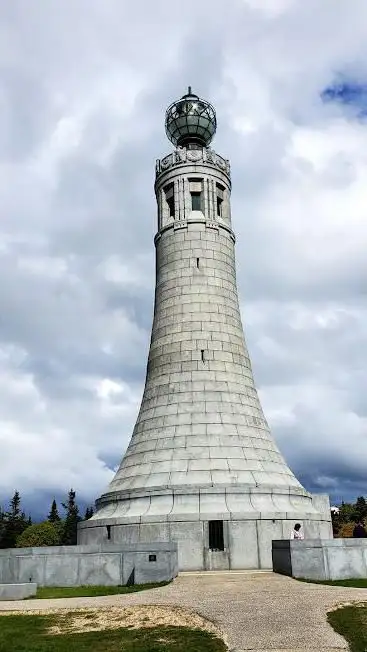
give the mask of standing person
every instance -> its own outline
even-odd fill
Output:
[[[301,528],[301,524],[297,523],[294,526],[294,528],[291,533],[290,538],[296,540],[302,540],[304,539],[304,535]]]
[[[360,519],[356,524],[353,530],[353,538],[366,538],[367,534],[364,526],[362,521]]]

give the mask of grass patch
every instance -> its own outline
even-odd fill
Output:
[[[351,578],[339,580],[316,580],[296,578],[302,582],[319,584],[343,587],[367,588],[367,578]]]
[[[349,646],[350,652],[365,652],[367,649],[367,604],[363,604],[356,606],[347,606],[328,613],[328,621],[335,631],[345,638]]]
[[[48,632],[49,628],[58,624],[60,617],[56,614],[50,615],[6,615],[0,616],[0,652],[122,652],[187,652],[225,652],[226,648],[223,642],[212,633],[186,627],[179,627],[165,626],[138,629],[128,628],[53,635]]]
[[[92,597],[106,595],[110,595],[130,593],[151,589],[167,585],[170,582],[160,582],[162,583],[140,584],[129,586],[89,586],[67,587],[39,587],[35,596],[31,597],[27,599],[44,599],[61,598],[84,597]]]

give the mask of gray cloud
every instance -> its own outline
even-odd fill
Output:
[[[367,27],[365,2],[357,0],[351,13],[347,2],[302,3],[297,0],[251,0],[187,2],[178,19],[166,0],[149,3],[93,0],[28,7],[24,0],[16,0],[0,8],[1,65],[0,70],[0,198],[2,210],[0,241],[0,502],[16,487],[34,503],[75,488],[83,500],[92,501],[107,485],[131,434],[142,393],[153,306],[156,211],[153,187],[155,159],[170,151],[163,128],[164,108],[190,85],[216,105],[219,126],[214,148],[231,159],[233,187],[233,222],[237,237],[238,280],[246,335],[264,407],[282,451],[307,488],[346,498],[363,492],[367,426],[366,415],[366,230],[364,199],[367,170],[367,129],[339,105],[322,103],[321,92],[340,73],[366,79]]]

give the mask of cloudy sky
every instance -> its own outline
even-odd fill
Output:
[[[81,501],[92,502],[106,487],[131,435],[142,394],[153,306],[156,209],[153,188],[155,159],[171,151],[164,133],[164,109],[189,86],[216,105],[219,128],[213,147],[231,160],[233,225],[237,235],[238,284],[246,335],[262,402],[276,439],[294,472],[309,490],[330,492],[334,501],[367,493],[367,200],[367,6],[365,0],[190,0],[182,2],[134,0],[13,0],[0,5],[0,505],[18,488],[30,508],[41,513],[54,495],[58,497],[74,486]]]

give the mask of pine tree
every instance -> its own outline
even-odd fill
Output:
[[[20,511],[20,507],[21,501],[19,492],[16,490],[10,502],[10,512],[11,516],[15,519],[19,517],[21,513]]]
[[[84,520],[88,520],[89,519],[93,516],[94,512],[94,510],[92,506],[88,506],[85,511]]]
[[[5,512],[4,512],[2,507],[0,507],[0,548],[2,548],[5,546],[2,546],[2,542],[5,530]]]
[[[355,520],[362,521],[367,517],[367,503],[364,497],[360,495],[357,499],[357,500],[355,504]]]
[[[66,510],[66,515],[65,520],[63,525],[63,529],[61,537],[61,541],[62,545],[76,545],[77,541],[77,524],[81,519],[79,515],[79,509],[76,503],[75,497],[76,497],[75,491],[71,489],[68,495],[68,499],[67,503],[62,503],[63,508]]]
[[[57,507],[56,501],[57,500],[53,499],[48,517],[48,521],[52,523],[59,523],[61,519],[60,518]]]
[[[9,510],[4,513],[3,520],[2,534],[0,544],[0,548],[14,548],[18,537],[28,526],[28,521],[23,511],[21,511],[21,500],[19,492],[16,490],[10,502]]]

